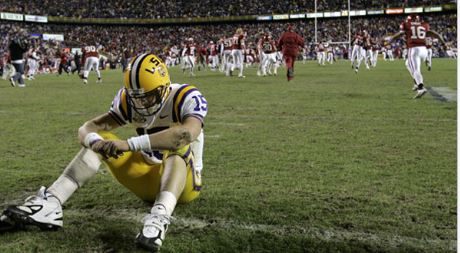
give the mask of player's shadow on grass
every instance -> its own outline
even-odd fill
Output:
[[[96,235],[96,239],[101,241],[104,246],[103,252],[139,252],[145,252],[136,247],[135,240],[134,240],[141,226],[134,226],[134,228],[132,223],[120,221],[116,221],[112,220],[102,227],[100,229]],[[127,227],[131,228],[133,229],[127,229]]]

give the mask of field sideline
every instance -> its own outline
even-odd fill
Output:
[[[279,68],[279,76],[257,77],[255,66],[245,71],[246,79],[224,77],[220,72],[200,71],[195,78],[183,74],[178,67],[170,70],[172,81],[196,85],[208,100],[209,112],[205,120],[204,187],[199,199],[187,206],[178,206],[174,214],[177,219],[170,227],[161,252],[410,252],[456,252],[457,180],[457,102],[442,102],[427,93],[421,100],[413,100],[412,81],[402,60],[391,62],[379,61],[376,69],[366,70],[362,64],[359,74],[355,74],[347,61],[340,61],[336,64],[319,67],[316,62],[296,63],[295,81],[287,83],[284,68]],[[49,186],[59,175],[78,150],[77,129],[83,122],[108,110],[115,93],[122,86],[121,70],[102,71],[103,85],[97,84],[94,73],[90,73],[89,84],[84,86],[77,76],[42,75],[33,81],[26,81],[27,88],[11,88],[8,82],[0,79],[0,115],[2,119],[0,130],[0,174],[0,209],[8,204],[20,202],[43,185]],[[32,228],[28,231],[0,234],[0,252],[143,252],[134,246],[134,239],[142,225],[139,220],[151,208],[125,189],[103,169],[64,205],[64,228],[57,232],[45,232]],[[457,92],[456,60],[434,59],[432,72],[421,66],[427,87],[446,87]],[[115,132],[120,136],[127,138],[135,132],[129,127]]]

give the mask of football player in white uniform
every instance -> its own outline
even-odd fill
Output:
[[[82,148],[66,168],[60,177],[48,188],[42,187],[37,194],[26,199],[25,204],[8,206],[0,220],[0,226],[9,223],[21,227],[28,225],[36,225],[44,229],[55,229],[63,226],[62,206],[72,194],[94,175],[103,161],[118,181],[141,199],[153,203],[153,207],[143,220],[143,228],[136,238],[136,243],[149,250],[158,250],[162,244],[176,203],[187,203],[198,197],[201,187],[202,156],[204,139],[202,128],[204,119],[207,113],[207,103],[205,98],[195,87],[185,84],[171,84],[166,66],[158,57],[152,54],[142,54],[133,59],[124,74],[124,87],[117,92],[109,111],[86,122],[81,126],[78,133]],[[138,136],[122,141],[109,131],[125,125],[135,125]]]

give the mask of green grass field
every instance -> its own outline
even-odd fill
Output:
[[[320,67],[314,62],[296,64],[296,76],[293,82],[287,83],[284,68],[277,77],[256,77],[256,68],[247,69],[245,79],[223,77],[220,72],[202,71],[192,78],[182,74],[179,68],[170,70],[173,82],[195,84],[202,92],[209,102],[209,113],[205,120],[204,188],[198,200],[186,206],[177,206],[175,213],[176,220],[171,226],[161,252],[423,252],[456,252],[456,234],[457,102],[440,102],[428,94],[420,100],[413,100],[412,81],[402,61],[379,62],[377,68],[369,71],[364,68],[356,75],[345,61],[337,64]],[[20,202],[43,185],[48,186],[56,179],[78,150],[77,129],[85,121],[108,110],[115,94],[121,85],[121,71],[102,71],[104,84],[96,84],[94,72],[90,74],[89,85],[83,86],[77,76],[38,76],[36,80],[27,82],[27,88],[11,88],[8,81],[0,80],[0,197],[1,209],[8,204]],[[27,231],[0,234],[0,252],[142,252],[134,246],[134,238],[142,226],[140,220],[151,206],[139,200],[113,179],[105,168],[64,205],[64,228],[56,232],[45,232],[32,228]],[[456,91],[456,60],[434,60],[432,72],[423,69],[426,86],[447,87]],[[135,130],[128,127],[116,132],[123,137],[129,137]]]

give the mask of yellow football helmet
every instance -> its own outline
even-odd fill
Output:
[[[151,116],[156,114],[162,107],[164,102],[169,95],[170,77],[166,66],[160,58],[153,54],[141,54],[132,59],[124,73],[124,85],[128,95],[128,102],[136,112],[143,116]]]

